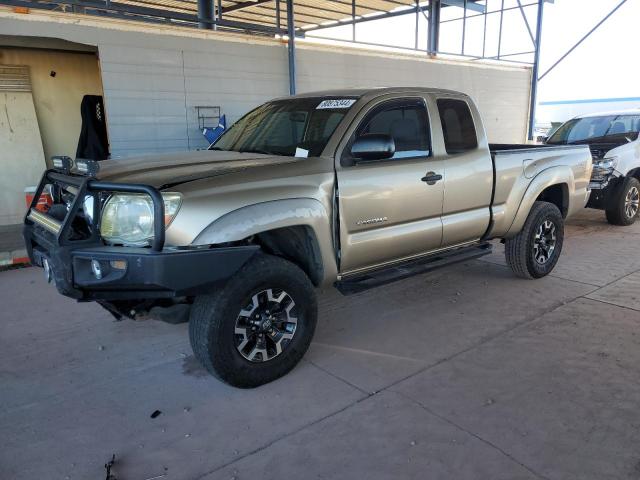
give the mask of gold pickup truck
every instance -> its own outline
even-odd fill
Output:
[[[585,207],[593,162],[587,146],[489,145],[478,110],[467,95],[451,91],[416,87],[318,92],[273,100],[246,114],[206,151],[123,159],[99,162],[55,156],[53,169],[46,171],[25,219],[24,235],[31,261],[40,266],[62,294],[83,301],[96,301],[119,318],[148,315],[176,321],[188,320],[191,345],[198,360],[215,376],[238,387],[253,387],[281,377],[299,362],[312,340],[317,318],[316,287],[332,285],[346,295],[491,252],[490,239],[503,239],[508,263],[518,277],[541,278],[553,269],[562,250],[564,219]],[[46,214],[34,208],[43,189],[50,189],[55,202]]]

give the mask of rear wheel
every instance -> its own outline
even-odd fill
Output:
[[[555,266],[559,258],[563,246],[564,224],[562,216],[556,205],[538,200],[533,206],[522,229],[519,234],[505,242],[505,254],[508,265],[516,275],[525,278],[540,278],[549,274]]]
[[[192,307],[189,324],[190,340],[195,356],[210,373],[231,385],[245,388],[258,386],[274,380],[289,372],[300,360],[308,348],[315,330],[317,315],[317,306],[314,288],[307,276],[301,269],[289,261],[269,255],[258,255],[247,264],[216,293],[197,297]]]
[[[633,224],[637,218],[640,205],[640,183],[635,177],[625,177],[615,189],[607,206],[606,213],[607,221],[611,224],[624,226]]]

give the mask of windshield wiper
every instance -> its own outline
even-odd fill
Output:
[[[237,151],[240,153],[254,153],[270,155],[277,155],[276,153],[269,151],[261,149],[245,149]]]

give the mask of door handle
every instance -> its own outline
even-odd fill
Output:
[[[428,172],[425,176],[421,178],[421,181],[425,182],[429,185],[433,185],[444,177],[441,176],[443,175],[437,174],[434,172]]]

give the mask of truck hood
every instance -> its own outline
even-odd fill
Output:
[[[206,150],[201,151],[133,157],[101,161],[98,178],[104,181],[124,183],[140,183],[150,185],[162,189],[199,179],[208,178],[248,169],[298,162],[307,159],[284,156],[274,156],[251,153],[244,153],[229,151],[215,151]]]

